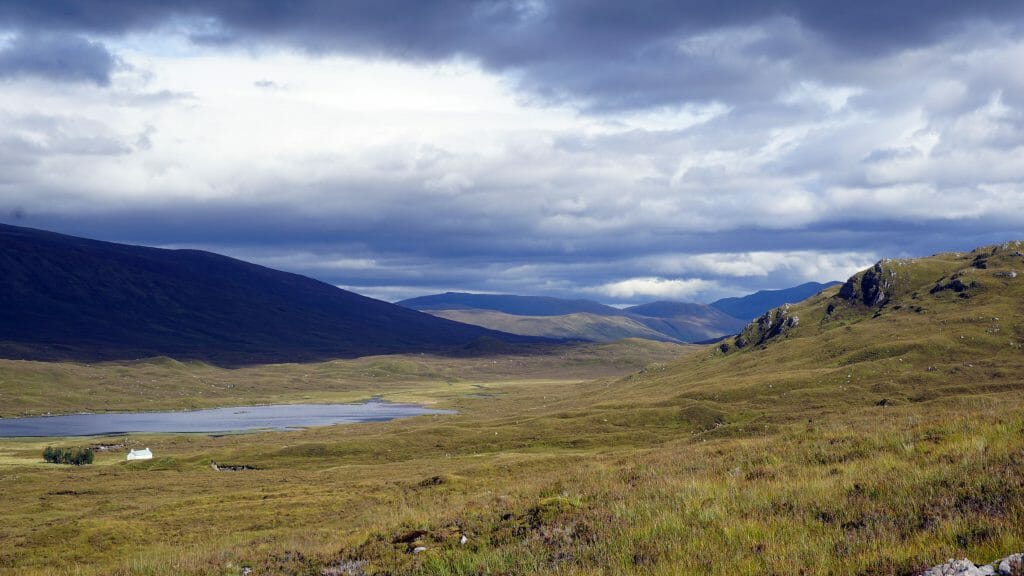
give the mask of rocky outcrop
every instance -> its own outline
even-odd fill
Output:
[[[950,290],[958,294],[964,295],[968,290],[978,287],[977,281],[969,281],[965,282],[963,278],[964,276],[962,272],[952,275],[948,281],[944,283],[940,280],[930,291],[931,295],[940,292]]]
[[[931,568],[921,573],[920,576],[1024,576],[1024,554],[1017,553],[982,566],[977,566],[968,559],[950,559],[945,563]]]
[[[720,349],[724,352],[728,352],[733,346],[738,349],[759,345],[786,333],[791,329],[799,325],[799,317],[790,313],[791,305],[787,304],[781,307],[770,310],[752,322],[738,335],[734,338],[731,345],[727,342],[720,345]]]
[[[872,267],[851,277],[840,289],[838,297],[851,302],[863,304],[870,307],[882,306],[887,302],[895,279],[895,270],[887,269],[883,265],[885,261],[880,261]]]

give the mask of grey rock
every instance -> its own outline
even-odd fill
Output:
[[[840,289],[838,297],[848,301],[862,303],[870,307],[883,306],[888,300],[887,291],[891,290],[895,276],[895,270],[886,270],[883,266],[883,261],[879,261],[871,268],[851,277]]]
[[[962,273],[958,273],[951,276],[949,281],[944,284],[941,281],[934,286],[929,292],[933,294],[946,290],[951,290],[957,293],[963,293],[971,289],[978,287],[978,282],[972,281],[965,283],[962,279]]]
[[[1024,553],[1017,553],[1006,557],[998,562],[998,574],[1004,576],[1024,574]]]
[[[1017,277],[1018,273],[1014,270],[1002,272],[997,272],[993,273],[993,277],[1013,279]]]
[[[1018,576],[1024,574],[1024,553],[1016,553],[987,565],[977,566],[967,559],[950,559],[945,563],[931,568],[920,574],[920,576]]]
[[[321,576],[366,576],[366,569],[369,563],[364,560],[343,560],[325,568],[321,572]]]
[[[743,348],[752,345],[759,345],[786,332],[799,324],[799,317],[788,315],[792,305],[786,304],[781,307],[770,310],[752,322],[734,339],[733,344],[738,348]],[[722,352],[727,352],[727,348],[722,348]]]
[[[994,574],[991,570],[990,566],[986,567],[990,571],[984,571],[967,559],[950,559],[945,563],[931,568],[920,575],[923,576],[986,576]]]

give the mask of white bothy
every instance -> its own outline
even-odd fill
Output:
[[[148,460],[153,458],[153,454],[148,447],[138,450],[130,450],[127,456],[127,461],[140,460]]]

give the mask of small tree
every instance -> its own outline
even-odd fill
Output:
[[[66,463],[78,466],[92,463],[94,459],[94,454],[92,450],[88,448],[74,448],[67,451]]]
[[[78,447],[74,448],[64,448],[48,447],[44,449],[43,457],[46,462],[61,464],[69,464],[78,466],[93,463],[94,459],[94,453],[91,449]]]

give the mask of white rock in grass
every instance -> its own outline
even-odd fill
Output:
[[[951,559],[945,563],[934,567],[921,574],[921,576],[988,576],[994,574],[990,566],[986,566],[987,572],[966,559],[957,560]]]
[[[1017,553],[1007,557],[998,562],[998,575],[1005,575],[1020,574],[1024,569],[1024,553]]]

